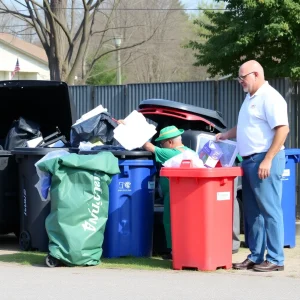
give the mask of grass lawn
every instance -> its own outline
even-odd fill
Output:
[[[128,257],[121,257],[123,258],[105,259],[101,259],[101,263],[96,267],[103,268],[116,268],[118,269],[123,268],[138,269],[153,270],[172,269],[172,262],[167,260],[162,260],[161,257],[142,258]],[[31,265],[35,266],[40,265],[45,265],[45,259],[47,255],[46,253],[36,252],[17,252],[19,253],[4,254],[0,255],[0,262],[13,263],[25,265]]]
[[[132,257],[123,257],[121,258],[107,259],[105,258],[101,259],[101,263],[95,268],[124,269],[156,270],[172,270],[172,262],[168,260],[162,260],[161,257],[140,258]],[[9,244],[3,243],[1,248],[1,242],[0,245],[0,250],[4,250],[0,252],[0,262],[23,265],[40,266],[45,266],[46,268],[45,259],[48,253],[34,252],[25,252],[19,251],[15,245],[12,247],[6,246]],[[300,255],[300,238],[299,234],[296,238],[296,247],[289,249],[285,249],[285,252],[287,264],[294,265],[295,263],[297,268]],[[249,252],[249,249],[247,248],[240,247],[239,252],[233,255],[233,261],[243,260]],[[240,240],[244,242],[244,235],[240,235]]]

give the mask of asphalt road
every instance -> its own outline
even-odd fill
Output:
[[[130,300],[134,299],[157,300],[198,299],[232,300],[251,299],[256,300],[279,299],[300,300],[300,288],[299,279],[276,277],[265,277],[253,275],[249,276],[230,273],[207,273],[191,271],[144,271],[130,270],[100,269],[95,267],[77,268],[58,268],[52,269],[44,267],[35,267],[0,264],[0,282],[1,300],[46,299],[80,299]]]
[[[179,271],[167,270],[160,271],[123,269],[104,269],[96,267],[61,267],[52,269],[45,266],[26,266],[13,263],[0,262],[0,300],[25,300],[53,299],[58,300],[62,299],[87,300],[91,299],[104,300],[133,300],[137,299],[146,300],[186,300],[201,299],[210,300],[272,300],[300,300],[299,252],[298,247],[293,249],[286,249],[289,259],[287,263],[287,270],[283,272],[261,273],[249,271],[220,270],[216,272]],[[0,255],[19,251],[15,237],[6,237],[1,238]],[[234,261],[245,257],[246,249],[240,249],[239,253],[233,256]]]

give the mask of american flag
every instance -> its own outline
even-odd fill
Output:
[[[18,58],[16,64],[14,71],[12,73],[11,80],[15,75],[16,73],[20,71],[20,68]]]

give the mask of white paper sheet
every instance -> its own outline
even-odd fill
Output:
[[[74,125],[75,125],[84,121],[92,117],[104,112],[107,112],[107,110],[105,107],[104,109],[102,105],[100,105],[98,106],[92,110],[88,112],[87,113],[82,115],[81,118],[76,121]]]
[[[43,139],[43,137],[38,137],[27,141],[26,144],[28,148],[35,148]]]
[[[147,122],[145,117],[140,113],[135,110],[124,119],[124,124],[119,124],[114,130],[114,138],[127,150],[132,150],[141,147],[150,139],[155,135],[156,131],[155,126]]]

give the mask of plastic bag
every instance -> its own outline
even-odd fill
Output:
[[[78,124],[88,119],[100,114],[104,112],[108,112],[106,111],[108,110],[101,105],[98,106],[90,111],[82,115],[80,119],[76,121],[76,123],[74,125]]]
[[[118,164],[118,160],[112,153],[106,152],[101,152],[95,155],[80,155],[73,153],[67,156],[46,161],[40,163],[40,168],[51,173],[53,179],[50,191],[51,195],[51,213],[46,217],[45,226],[49,239],[49,255],[55,258],[65,265],[70,266],[96,265],[100,263],[100,259],[102,255],[102,245],[104,238],[104,233],[108,217],[109,195],[109,185],[114,175],[121,173]]]
[[[75,123],[71,128],[71,136],[70,141],[72,147],[78,148],[81,142],[85,141],[86,142],[91,142],[96,137],[100,139],[105,144],[112,144],[115,142],[114,138],[114,134],[113,130],[116,128],[117,124],[108,113],[104,112],[90,118],[79,123]]]
[[[202,160],[199,158],[196,152],[189,150],[187,150],[175,156],[168,160],[164,163],[163,164],[164,167],[175,168],[179,168],[181,164],[182,160],[190,160],[192,163],[192,167],[195,168],[205,168],[205,167]]]
[[[91,141],[87,142],[80,142],[80,143],[78,148],[82,151],[88,151],[92,149],[93,147],[97,146],[101,146],[103,145],[102,141],[98,139],[94,139],[94,140],[92,139]]]
[[[43,157],[38,161],[35,164],[36,169],[39,180],[35,186],[37,189],[42,200],[43,201],[51,200],[50,199],[50,197],[49,190],[51,186],[51,181],[52,175],[48,172],[41,171],[38,166],[40,162],[55,158],[60,157],[67,155],[71,154],[70,153],[64,150],[56,150],[58,151],[54,151],[50,152]]]
[[[26,142],[35,138],[42,136],[41,132],[40,131],[40,126],[36,123],[30,120],[28,120],[22,117],[18,118],[20,119],[14,121],[6,137],[5,142],[4,149],[7,150],[11,150],[15,148],[16,147],[26,147]]]

